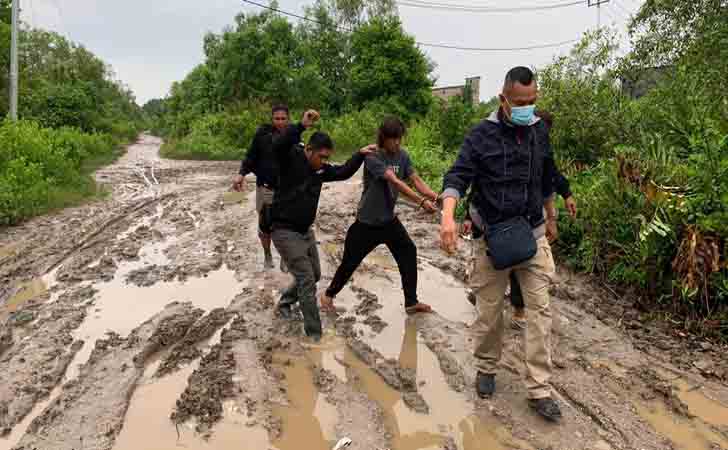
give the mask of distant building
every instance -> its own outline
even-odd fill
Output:
[[[433,95],[446,101],[453,97],[458,96],[465,97],[468,92],[469,94],[473,105],[477,105],[480,100],[480,81],[481,77],[477,76],[475,77],[466,78],[464,85],[455,86],[439,87],[433,88],[432,91]]]

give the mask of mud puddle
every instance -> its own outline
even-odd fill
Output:
[[[728,430],[728,408],[720,403],[707,397],[702,391],[701,386],[694,386],[682,379],[672,381],[677,390],[677,395],[688,407],[690,414],[698,417],[704,421],[712,425],[723,427]]]
[[[278,450],[298,450],[302,448],[304,443],[307,450],[329,450],[336,444],[337,438],[335,432],[338,414],[335,406],[327,401],[324,394],[318,391],[313,382],[313,374],[310,368],[311,363],[321,365],[321,361],[317,358],[322,352],[311,353],[313,362],[306,358],[289,358],[284,355],[277,355],[275,361],[287,361],[291,363],[284,365],[285,385],[290,404],[286,406],[274,406],[273,411],[274,415],[281,419],[283,434],[271,444]]]
[[[220,269],[209,273],[205,277],[188,279],[184,281],[160,281],[150,286],[138,286],[126,283],[126,276],[133,271],[145,266],[151,261],[163,263],[166,259],[164,249],[169,243],[148,245],[140,251],[141,261],[128,262],[121,264],[115,275],[114,279],[109,282],[93,285],[98,290],[91,311],[81,325],[75,332],[75,337],[84,341],[84,346],[76,355],[66,376],[66,380],[76,378],[79,366],[86,362],[97,340],[103,337],[107,332],[112,331],[124,337],[140,324],[172,302],[190,302],[195,306],[207,311],[220,307],[226,307],[239,292],[248,285],[247,280],[242,282],[236,279],[235,272],[224,266]]]
[[[8,299],[4,304],[0,305],[0,322],[1,322],[24,305],[28,301],[46,292],[47,286],[41,278],[36,278],[19,286],[15,294]]]
[[[668,437],[680,449],[713,449],[712,444],[718,444],[723,448],[728,449],[728,438],[716,432],[711,425],[728,431],[728,408],[719,402],[708,397],[700,385],[693,384],[680,376],[676,376],[672,372],[662,368],[652,368],[655,372],[668,386],[672,386],[672,393],[686,406],[691,418],[676,415],[668,408],[663,400],[653,400],[646,404],[636,404],[637,409],[641,416],[647,420],[654,429]]]
[[[713,443],[717,444],[724,448],[728,448],[728,440],[720,436],[699,420],[677,417],[669,411],[662,400],[655,400],[646,404],[634,403],[637,411],[656,431],[670,439],[676,448],[680,450],[714,450]]]
[[[6,245],[0,246],[0,261],[5,258],[8,257],[13,256],[16,254],[16,250],[19,248],[19,244],[15,243],[11,243]]]
[[[140,386],[135,391],[125,418],[125,424],[114,446],[114,450],[141,450],[145,449],[168,450],[183,448],[227,450],[239,450],[244,442],[247,448],[265,449],[269,448],[267,432],[261,428],[246,427],[244,417],[227,409],[225,418],[215,426],[212,437],[206,441],[195,432],[193,423],[176,426],[169,418],[176,402],[186,387],[188,378],[197,367],[198,361],[173,374]]]
[[[377,374],[354,354],[340,338],[327,337],[324,344],[310,347],[307,353],[308,363],[320,366],[345,381],[347,370],[359,389],[380,406],[384,412],[386,426],[392,436],[392,450],[441,450],[449,441],[462,450],[499,450],[509,448],[531,448],[526,444],[514,440],[506,428],[492,420],[485,420],[478,416],[464,395],[455,392],[450,389],[440,368],[437,358],[422,342],[418,342],[415,322],[408,321],[398,354],[399,364],[404,368],[416,371],[419,391],[429,405],[436,405],[429,414],[416,413],[405,404],[401,393],[391,387]],[[326,407],[318,407],[317,417],[324,419],[315,436],[324,436],[331,443],[326,430],[334,425],[326,420],[328,416]],[[308,384],[311,375],[305,369],[305,363],[303,370],[294,366],[294,371],[305,371],[294,375]],[[284,425],[284,436],[290,429]],[[289,396],[294,393],[289,390]]]
[[[370,326],[357,322],[355,328],[364,332],[363,340],[388,358],[396,358],[401,350],[399,345],[405,332],[405,323],[407,316],[404,310],[404,299],[397,270],[388,272],[392,281],[366,273],[355,274],[356,280],[355,285],[366,290],[377,297],[377,301],[381,308],[373,312],[387,325],[380,330],[373,330]],[[432,306],[434,312],[451,321],[470,324],[476,320],[476,310],[466,299],[466,288],[452,277],[425,263],[420,272],[418,284],[419,300]],[[340,295],[337,299],[337,305],[347,306],[347,310],[357,304],[344,304],[345,299],[352,297],[348,295]]]

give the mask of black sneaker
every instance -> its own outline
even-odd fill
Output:
[[[293,318],[293,313],[290,306],[279,306],[277,307],[278,313],[282,318],[289,319]]]
[[[495,391],[495,374],[487,374],[480,372],[478,372],[476,380],[476,389],[478,394],[480,398],[491,398]]]
[[[474,306],[476,306],[476,297],[473,291],[468,291],[467,296],[467,300]]]
[[[562,416],[560,408],[556,402],[550,397],[535,399],[529,399],[529,406],[533,409],[540,415],[547,420],[552,422],[556,422],[560,420]]]

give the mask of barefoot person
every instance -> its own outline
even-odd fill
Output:
[[[298,302],[303,313],[305,333],[315,341],[321,338],[322,330],[319,312],[316,302],[316,285],[321,275],[316,239],[312,228],[317,212],[322,183],[346,180],[356,173],[364,161],[365,156],[373,151],[373,147],[366,147],[358,151],[344,165],[332,165],[327,162],[334,149],[334,144],[329,136],[321,132],[314,132],[305,146],[300,144],[302,132],[319,119],[319,112],[309,110],[304,115],[302,122],[288,127],[273,146],[280,170],[280,182],[274,196],[272,214],[272,240],[290,272],[294,277],[294,282],[283,294],[278,305],[278,311],[284,317],[290,317],[292,305]]]
[[[273,259],[271,251],[271,234],[270,209],[272,205],[274,194],[278,184],[278,164],[273,151],[273,142],[278,139],[289,123],[289,111],[286,105],[279,104],[272,108],[272,123],[261,125],[256,132],[245,158],[242,162],[239,174],[234,177],[233,189],[239,192],[243,190],[244,177],[251,172],[256,175],[256,209],[259,218],[258,235],[264,251],[265,259],[264,266],[269,269],[273,267]],[[283,263],[281,263],[281,270],[285,270]]]
[[[457,229],[454,214],[458,199],[472,186],[474,192],[471,212],[472,220],[484,233],[484,238],[476,241],[475,263],[470,283],[475,294],[479,317],[474,329],[477,339],[475,353],[477,363],[476,391],[480,397],[491,397],[495,391],[495,376],[501,356],[504,327],[503,304],[510,273],[515,271],[523,291],[527,315],[527,326],[525,338],[526,385],[530,407],[547,420],[557,421],[561,416],[560,408],[553,398],[549,382],[552,373],[551,346],[552,313],[550,307],[549,289],[555,276],[555,266],[548,240],[543,209],[551,210],[553,198],[544,199],[544,192],[552,192],[553,163],[547,127],[534,113],[537,96],[537,84],[533,72],[525,67],[516,67],[507,73],[500,99],[500,109],[475,127],[466,138],[456,161],[444,178],[443,213],[440,233],[442,246],[448,253],[456,249]]]
[[[405,302],[405,310],[408,314],[431,311],[431,307],[417,300],[417,248],[394,212],[399,192],[428,212],[437,212],[435,204],[438,196],[415,172],[407,152],[400,147],[401,139],[405,133],[405,126],[397,117],[389,117],[379,126],[377,152],[366,157],[365,164],[363,191],[358,208],[357,218],[347,232],[343,257],[333,279],[321,300],[322,308],[333,310],[333,300],[346,284],[365,257],[379,245],[386,245],[397,263],[401,278]],[[412,182],[419,195],[407,185],[408,181]]]

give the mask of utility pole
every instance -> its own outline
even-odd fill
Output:
[[[597,8],[597,29],[601,27],[601,5],[607,3],[611,0],[588,0],[588,7],[591,7],[596,6]]]
[[[17,120],[18,94],[18,49],[19,19],[19,0],[12,0],[12,19],[11,44],[10,67],[10,102],[9,113],[10,119],[14,121]]]

